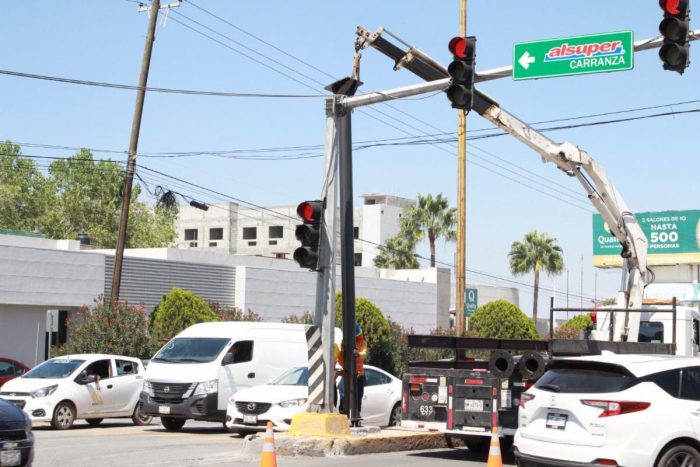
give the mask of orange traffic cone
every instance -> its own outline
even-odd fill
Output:
[[[498,434],[494,432],[492,434],[489,452],[487,463],[487,467],[503,467],[501,452],[500,447],[500,443]]]
[[[268,421],[260,460],[260,467],[277,467],[274,439],[273,425],[271,421]]]

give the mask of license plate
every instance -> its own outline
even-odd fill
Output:
[[[246,424],[257,424],[257,416],[255,415],[244,415],[243,418],[243,422]]]
[[[568,419],[568,415],[564,414],[554,413],[548,413],[546,421],[546,427],[549,428],[561,430],[564,430]]]
[[[170,407],[168,406],[159,406],[158,408],[158,412],[161,414],[170,414]]]
[[[464,399],[464,410],[467,411],[483,411],[484,409],[484,405],[483,400]]]
[[[13,466],[20,465],[21,461],[21,450],[6,450],[4,451],[0,451],[0,466]]]

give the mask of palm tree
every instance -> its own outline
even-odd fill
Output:
[[[523,242],[514,241],[508,254],[511,272],[515,275],[523,275],[534,271],[533,321],[537,324],[537,316],[539,285],[539,275],[542,270],[551,275],[560,273],[564,266],[562,253],[562,249],[556,244],[556,240],[545,233],[539,233],[534,229],[525,236]]]
[[[415,245],[415,241],[408,237],[399,234],[395,236],[387,238],[384,244],[378,247],[380,254],[374,258],[374,266],[380,268],[407,269],[416,269],[420,267],[414,251]]]
[[[457,220],[457,212],[456,208],[449,208],[449,201],[440,193],[435,198],[430,194],[425,196],[418,194],[418,205],[408,208],[401,222],[401,231],[400,235],[412,238],[417,241],[425,237],[426,233],[429,241],[431,258],[431,267],[435,267],[435,242],[437,238],[442,237],[453,242],[456,238],[456,231],[454,230]]]

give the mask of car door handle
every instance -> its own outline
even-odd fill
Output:
[[[249,378],[255,378],[255,373],[250,373],[246,376]]]
[[[106,388],[110,389],[114,386],[111,384],[110,384],[106,386],[108,387]]]

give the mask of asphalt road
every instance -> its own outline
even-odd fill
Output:
[[[224,432],[220,425],[209,423],[188,421],[181,432],[166,432],[158,422],[144,427],[134,426],[129,420],[111,419],[104,422],[98,427],[92,427],[81,421],[76,422],[72,429],[65,431],[55,431],[46,426],[36,426],[34,430],[36,441],[34,467],[43,467],[97,465],[101,467],[116,466],[234,466],[258,467],[260,462],[257,456],[243,456],[244,438]],[[280,467],[289,466],[320,466],[359,467],[395,465],[423,467],[444,466],[484,466],[486,460],[483,454],[478,455],[465,449],[442,449],[436,450],[401,452],[327,458],[295,457],[278,456],[277,463]],[[513,465],[512,460],[506,457],[504,465]]]

